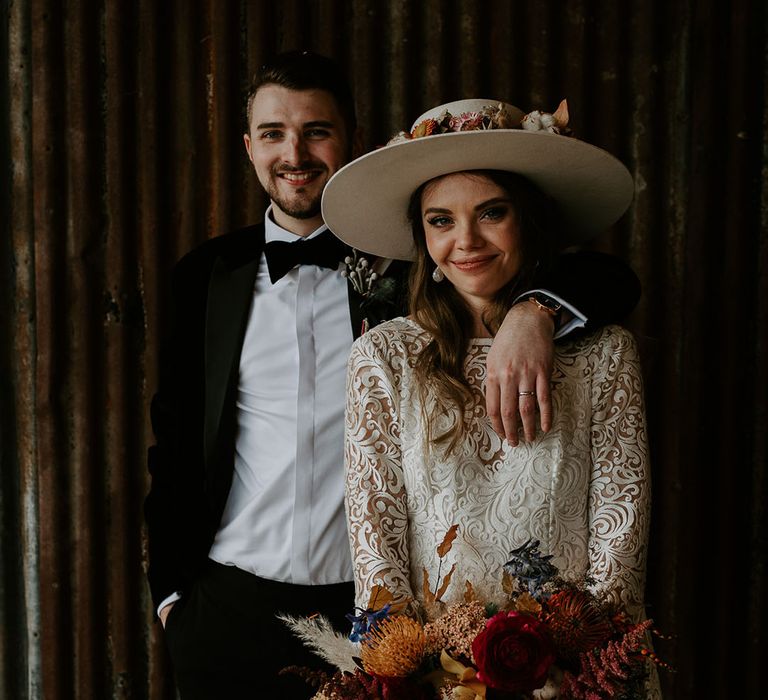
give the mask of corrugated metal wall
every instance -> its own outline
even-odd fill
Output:
[[[553,107],[567,95],[577,134],[614,152],[630,165],[637,183],[636,203],[624,221],[596,245],[629,258],[645,284],[644,298],[630,321],[645,354],[655,482],[653,541],[647,598],[661,629],[678,636],[658,649],[679,671],[664,678],[669,697],[760,698],[768,624],[766,603],[768,340],[766,10],[764,2],[705,0],[683,2],[590,0],[389,2],[328,0],[323,2],[16,0],[3,4],[0,38],[0,128],[1,412],[0,457],[0,699],[171,698],[173,693],[161,637],[153,623],[143,567],[141,502],[148,485],[144,457],[150,439],[146,408],[156,382],[157,350],[167,324],[166,282],[174,260],[206,237],[258,219],[265,204],[243,154],[242,94],[254,69],[273,51],[308,46],[344,62],[354,81],[368,147],[379,144],[426,108],[462,96],[496,96],[526,108]]]

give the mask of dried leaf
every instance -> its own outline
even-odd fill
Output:
[[[456,538],[458,529],[458,524],[453,524],[446,533],[441,543],[437,548],[437,553],[440,558],[443,558],[446,554],[450,552],[453,542]]]
[[[423,567],[423,592],[424,604],[427,605],[434,603],[436,598],[431,589],[431,585],[429,579],[429,575],[426,567]]]
[[[456,568],[456,563],[454,563],[450,571],[444,578],[441,585],[435,596],[435,600],[439,601],[447,589],[450,583],[453,574]]]
[[[413,602],[413,598],[404,598],[403,600],[396,602],[391,603],[389,612],[393,615],[401,613]]]
[[[392,603],[394,596],[388,589],[383,586],[377,584],[372,587],[368,605],[368,609],[374,611],[380,610],[388,603]]]
[[[436,620],[444,614],[447,608],[446,604],[441,601],[434,601],[423,605],[426,620]]]
[[[393,594],[385,587],[377,584],[372,587],[369,599],[368,610],[375,611],[381,610],[385,605],[389,604],[389,614],[395,614],[400,613],[408,606],[410,599],[406,598],[396,602]]]
[[[504,569],[502,577],[502,588],[505,594],[510,595],[514,593],[515,589],[515,585],[513,577]]]
[[[526,591],[519,595],[515,603],[515,609],[520,612],[537,614],[541,612],[542,608],[541,604]]]
[[[470,581],[465,581],[464,602],[467,603],[474,602],[477,598],[473,587]]]
[[[553,113],[553,117],[557,126],[562,127],[566,127],[569,120],[569,116],[567,104],[567,100],[563,99],[560,103],[556,111]]]

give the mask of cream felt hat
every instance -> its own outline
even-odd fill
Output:
[[[421,115],[408,134],[401,133],[383,147],[351,162],[335,173],[326,186],[322,198],[322,213],[324,221],[337,237],[360,251],[383,257],[407,260],[416,259],[407,207],[412,194],[422,184],[439,176],[467,170],[503,170],[523,175],[559,205],[560,211],[568,227],[565,237],[568,243],[582,242],[608,228],[626,211],[632,201],[634,186],[630,173],[620,161],[606,151],[567,135],[567,108],[564,101],[554,114],[532,112],[526,115],[516,107],[488,99],[470,99],[441,105]]]

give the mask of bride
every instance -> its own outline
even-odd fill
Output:
[[[495,434],[484,408],[485,361],[493,336],[512,303],[547,266],[553,253],[565,244],[582,241],[611,225],[629,207],[633,185],[627,169],[607,152],[565,135],[556,115],[537,115],[539,131],[519,128],[522,112],[508,105],[474,100],[439,106],[418,119],[411,133],[346,166],[328,183],[323,202],[323,217],[337,236],[364,252],[413,260],[408,316],[377,326],[355,342],[349,362],[346,425],[346,503],[355,575],[357,605],[367,609],[372,589],[379,584],[418,609],[426,575],[433,584],[438,578],[437,548],[449,527],[459,525],[447,565],[457,564],[444,602],[461,601],[466,580],[484,600],[501,600],[502,567],[511,551],[533,538],[566,578],[588,576],[635,617],[642,616],[650,504],[650,484],[641,377],[636,346],[630,333],[615,325],[557,346],[553,379],[553,428],[514,448]],[[534,408],[536,386],[520,392],[521,411]]]

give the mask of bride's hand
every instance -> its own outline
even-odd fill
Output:
[[[547,432],[551,429],[552,415],[550,384],[553,366],[554,344],[554,324],[551,316],[537,308],[531,301],[515,304],[509,311],[494,340],[487,358],[486,405],[488,415],[496,432],[513,446],[518,446],[518,429],[521,422],[525,441],[533,441],[536,433],[536,407],[538,402],[542,432]]]

